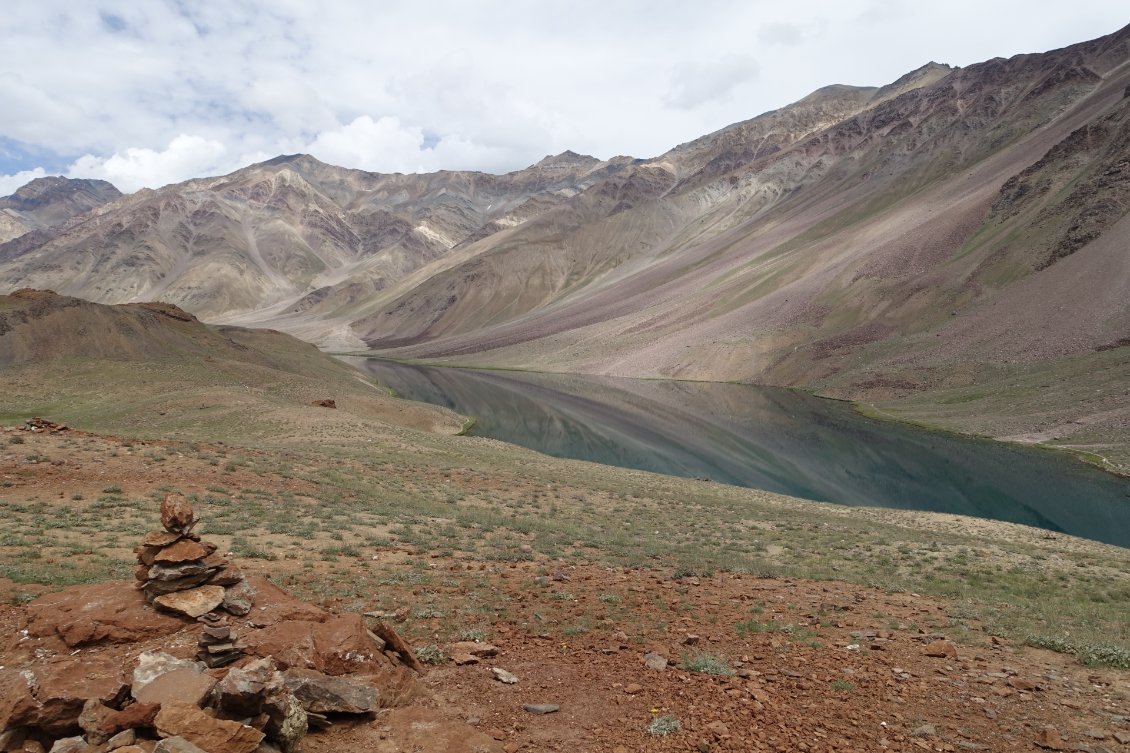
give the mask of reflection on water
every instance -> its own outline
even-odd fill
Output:
[[[472,433],[522,445],[550,455],[735,484],[836,503],[946,512],[1017,522],[1130,547],[1130,482],[1053,453],[986,440],[958,437],[860,417],[849,405],[782,389],[728,384],[642,380],[428,368],[367,359],[354,361],[405,398],[446,406],[477,419]]]

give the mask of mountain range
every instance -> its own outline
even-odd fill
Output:
[[[946,423],[940,404],[968,403],[964,428],[988,392],[1005,403],[1018,374],[1037,383],[1076,379],[1085,393],[1015,430],[1072,434],[1095,422],[1124,431],[1130,422],[1124,386],[1130,378],[1130,38],[1129,26],[1109,36],[1050,52],[999,58],[958,69],[932,62],[883,87],[828,86],[791,105],[677,146],[654,159],[598,158],[565,152],[513,173],[378,174],[327,165],[307,155],[282,156],[232,173],[123,196],[105,182],[41,178],[0,203],[0,293],[31,286],[109,304],[160,299],[212,322],[274,327],[334,350],[379,350],[389,355],[469,364],[630,376],[749,381],[811,388],[830,395],[876,401],[946,395],[916,413]]]

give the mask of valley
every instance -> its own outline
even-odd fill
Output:
[[[469,171],[374,173],[289,153],[229,172],[124,194],[104,180],[39,177],[0,201],[0,666],[0,723],[39,703],[32,677],[77,657],[128,665],[141,648],[194,657],[200,625],[190,619],[165,636],[73,647],[28,629],[59,589],[158,580],[137,538],[159,533],[158,506],[172,494],[200,512],[200,532],[246,571],[337,617],[387,619],[426,665],[415,695],[307,735],[302,749],[511,753],[527,750],[658,751],[1117,750],[1130,744],[1130,270],[1130,26],[1085,43],[957,67],[930,62],[883,86],[828,85],[795,102],[648,157],[557,154],[503,175]],[[0,751],[52,751],[56,729],[0,728]],[[462,652],[486,642],[517,682],[502,681]],[[144,753],[154,753],[158,729],[141,725]],[[232,612],[240,630],[266,626]],[[70,712],[95,699],[66,697]]]

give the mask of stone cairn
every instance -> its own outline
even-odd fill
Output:
[[[236,633],[220,610],[234,616],[244,616],[250,612],[253,594],[242,573],[218,552],[215,544],[205,541],[192,531],[198,521],[190,502],[179,494],[168,494],[161,505],[161,521],[164,530],[147,533],[136,551],[139,563],[136,578],[147,600],[158,608],[198,620],[204,624],[198,659],[210,667],[225,666],[244,654]]]

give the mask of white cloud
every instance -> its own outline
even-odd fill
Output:
[[[469,167],[497,172],[523,167],[548,154],[570,149],[600,156],[654,156],[679,143],[792,102],[829,83],[882,85],[932,59],[958,65],[1026,51],[1046,50],[1112,32],[1127,22],[1122,7],[1107,0],[1000,0],[911,5],[904,0],[820,0],[792,5],[760,0],[618,0],[580,0],[566,5],[495,0],[450,0],[310,3],[297,0],[101,0],[97,3],[41,0],[5,4],[0,23],[0,141],[26,145],[25,153],[2,164],[6,172],[58,165],[84,154],[74,168],[121,182],[123,189],[187,177],[185,170],[228,170],[243,155],[291,153],[310,147],[349,166],[406,170]],[[200,142],[177,142],[183,133]]]
[[[128,148],[107,158],[87,154],[75,161],[68,170],[68,176],[74,178],[95,178],[109,181],[124,192],[132,192],[144,187],[156,187],[197,177],[224,172],[231,166],[224,163],[226,149],[222,143],[195,135],[181,134],[174,138],[165,150],[157,151],[147,148]]]
[[[376,120],[365,114],[346,125],[322,132],[305,150],[322,161],[377,172],[390,173],[394,172],[407,173],[429,172],[445,169],[475,170],[490,169],[505,156],[500,150],[479,144],[460,136],[432,136],[429,140],[421,127],[403,124],[397,117],[383,117]]]
[[[21,171],[11,175],[0,175],[0,197],[11,195],[17,190],[32,180],[38,178],[46,177],[47,173],[43,168],[38,167],[31,170]]]

